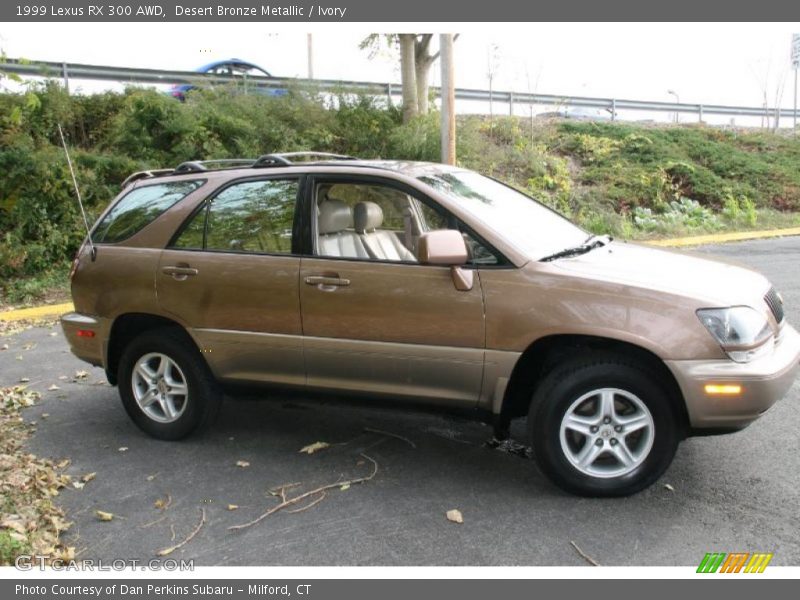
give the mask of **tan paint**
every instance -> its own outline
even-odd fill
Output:
[[[299,338],[302,334],[298,286],[298,272],[301,260],[297,257],[179,250],[167,249],[161,254],[156,275],[159,308],[161,312],[182,323],[193,333],[214,374],[221,378],[264,380],[273,377],[277,383],[302,383],[305,377],[302,348]],[[185,277],[166,274],[164,270],[174,266],[194,269],[198,274]],[[257,334],[276,334],[282,337],[264,336]]]
[[[535,342],[554,335],[588,335],[632,343],[660,357],[677,378],[693,425],[706,427],[745,425],[784,393],[796,376],[800,354],[800,336],[769,318],[779,342],[774,353],[745,366],[732,362],[694,315],[697,308],[748,305],[768,313],[763,298],[770,284],[761,275],[737,266],[683,254],[616,242],[581,257],[538,263],[441,194],[421,183],[417,176],[450,167],[420,163],[380,163],[381,169],[356,164],[232,170],[159,178],[159,183],[176,179],[204,179],[206,183],[125,242],[100,246],[95,262],[84,248],[73,282],[74,313],[63,317],[64,330],[75,354],[91,363],[107,365],[108,338],[114,320],[126,313],[146,313],[173,319],[191,333],[216,376],[224,380],[267,382],[408,398],[423,398],[436,403],[487,408],[498,414],[511,374],[520,355]],[[383,177],[415,188],[457,216],[509,259],[509,268],[461,269],[459,275],[472,274],[472,284],[452,273],[455,237],[436,239],[435,248],[422,241],[423,255],[449,255],[445,265],[405,264],[323,258],[164,250],[176,229],[216,188],[238,177],[332,172]],[[710,378],[742,383],[745,393],[738,400],[705,398],[701,388]],[[96,338],[77,338],[79,327],[93,328]],[[151,183],[142,179],[126,190]]]
[[[455,290],[449,267],[385,263],[351,260],[303,258],[300,272],[300,281],[317,276],[347,279],[350,283],[346,286],[332,286],[301,284],[300,295],[303,329],[305,337],[347,341],[343,344],[315,341],[306,345],[305,356],[309,385],[327,385],[338,388],[354,385],[354,379],[376,382],[382,379],[387,387],[402,389],[402,385],[410,388],[451,390],[459,398],[477,402],[481,386],[484,333],[483,303],[479,279],[471,291]],[[431,348],[440,348],[439,372],[426,367],[413,374],[410,367],[432,359]],[[375,343],[404,344],[402,353],[394,346],[386,350]],[[463,348],[467,351],[454,354],[447,348]]]

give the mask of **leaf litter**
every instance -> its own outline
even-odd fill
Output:
[[[25,451],[24,445],[31,433],[31,427],[24,422],[19,410],[33,405],[41,398],[40,394],[22,385],[0,388],[0,494],[4,500],[0,507],[0,536],[5,534],[11,542],[10,553],[2,556],[0,563],[12,564],[15,557],[24,554],[35,554],[49,561],[56,559],[69,560],[75,553],[74,547],[68,546],[60,539],[60,534],[71,526],[62,509],[55,504],[54,499],[72,480],[62,472],[70,462],[65,460],[57,462],[38,457]]]

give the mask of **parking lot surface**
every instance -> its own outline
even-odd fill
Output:
[[[89,368],[71,355],[59,328],[35,328],[0,339],[9,349],[0,353],[0,385],[9,386],[26,377],[44,399],[23,414],[37,426],[28,448],[38,455],[72,460],[66,471],[76,479],[92,471],[97,475],[81,489],[67,488],[57,499],[74,525],[63,537],[84,558],[154,558],[158,551],[182,541],[196,528],[202,510],[208,519],[192,540],[169,556],[195,560],[195,565],[587,565],[571,542],[601,565],[697,565],[707,551],[774,552],[774,565],[800,565],[800,451],[800,384],[796,383],[784,400],[752,426],[738,434],[691,439],[681,444],[672,467],[658,483],[636,496],[620,499],[586,499],[568,496],[549,483],[530,460],[485,447],[491,428],[454,415],[388,409],[366,400],[356,404],[329,398],[321,402],[295,396],[227,397],[220,418],[211,431],[180,442],[161,442],[147,437],[131,423],[100,369]],[[789,322],[800,323],[800,236],[700,248],[695,251],[722,256],[752,266],[767,275],[784,295]],[[288,497],[320,486],[369,475],[373,466],[362,454],[377,462],[377,474],[366,483],[332,488],[318,504],[300,512],[281,511],[248,528],[232,532],[229,527],[249,521],[280,501],[268,492],[283,484],[301,484],[286,491]],[[298,451],[318,440],[331,446],[310,455]],[[461,525],[447,520],[445,513],[456,508],[464,515]],[[99,521],[96,509],[115,514],[111,521]],[[515,423],[514,435],[524,441],[524,425]],[[89,375],[72,380],[81,369]]]

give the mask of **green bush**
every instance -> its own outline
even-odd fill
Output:
[[[185,160],[258,156],[270,152],[312,150],[335,152],[364,157],[438,161],[440,154],[440,115],[435,111],[402,125],[402,111],[379,98],[348,94],[322,94],[312,88],[291,89],[285,97],[267,97],[222,87],[191,91],[183,103],[155,90],[132,88],[124,92],[69,96],[57,82],[30,85],[21,93],[0,93],[0,252],[0,276],[7,280],[44,273],[68,263],[85,233],[56,128],[61,124],[69,142],[88,212],[92,221],[119,191],[119,183],[134,170],[178,165]],[[717,230],[722,227],[752,227],[764,223],[794,223],[789,211],[800,211],[800,140],[760,131],[734,132],[699,126],[644,126],[613,122],[546,121],[476,115],[459,117],[457,128],[458,164],[506,181],[596,232],[628,237]],[[16,285],[24,298],[39,289]]]

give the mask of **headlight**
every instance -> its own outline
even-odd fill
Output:
[[[766,315],[750,307],[743,306],[724,308],[701,309],[697,311],[699,319],[711,334],[732,359],[738,362],[747,362],[754,359],[770,346],[764,343],[774,339]]]

